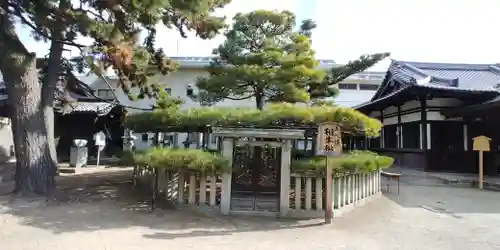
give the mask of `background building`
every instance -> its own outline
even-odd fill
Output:
[[[191,100],[187,95],[187,89],[190,87],[194,88],[194,92],[197,92],[195,85],[196,78],[209,75],[204,68],[209,64],[211,57],[173,57],[174,60],[178,62],[180,66],[178,71],[169,74],[165,76],[158,76],[158,82],[164,83],[166,90],[170,92],[172,96],[179,97],[185,101],[185,103],[182,108],[188,108],[199,107],[199,103]],[[334,99],[338,104],[344,106],[354,106],[367,101],[374,95],[385,75],[385,72],[363,72],[351,76],[338,84],[340,91],[339,95]],[[96,76],[85,76],[80,79],[88,84],[94,89],[99,97],[113,99],[115,94],[122,105],[132,106],[140,108],[149,108],[156,101],[152,99],[146,99],[134,101],[130,101],[122,91],[114,86],[111,90],[104,81]],[[238,101],[230,100],[224,100],[214,105],[216,106],[255,106],[255,101],[252,99]],[[326,70],[337,65],[333,60],[319,60],[321,68]],[[112,78],[107,81],[113,85],[117,83],[115,79]],[[129,109],[130,112],[137,112],[138,110]]]
[[[194,93],[197,93],[196,84],[196,78],[209,75],[205,68],[211,62],[211,57],[171,57],[180,64],[177,71],[164,76],[159,75],[157,79],[159,83],[163,83],[165,88],[172,96],[181,98],[185,102],[181,108],[186,109],[200,107],[199,103],[190,99],[187,93],[189,88],[192,88]],[[385,72],[364,72],[350,76],[337,85],[340,90],[339,95],[334,99],[337,104],[344,106],[354,106],[370,100],[377,90],[385,75]],[[129,109],[129,113],[143,112],[139,109],[147,109],[156,103],[154,99],[145,99],[133,101],[129,100],[120,88],[117,88],[117,79],[110,78],[107,82],[112,85],[110,89],[108,85],[103,79],[93,75],[83,77],[80,79],[91,86],[95,91],[96,95],[102,98],[112,100],[116,97],[123,105],[140,108],[138,109]],[[255,99],[239,100],[228,100],[226,99],[214,105],[220,107],[255,107]],[[139,138],[136,143],[136,148],[141,149],[149,146],[152,142],[151,138],[153,134],[147,135],[135,134]],[[319,60],[320,68],[327,70],[337,65],[334,60]],[[186,139],[188,135],[174,133],[171,135],[165,135],[175,137],[174,143],[181,145]]]

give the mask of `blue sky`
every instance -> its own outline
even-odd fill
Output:
[[[302,20],[307,19],[312,19],[316,11],[317,4],[318,0],[303,0],[299,1],[298,7],[294,12],[296,15],[299,22]]]
[[[342,1],[322,0],[233,0],[232,4],[217,12],[230,18],[237,12],[246,12],[258,9],[290,10],[297,14],[299,19],[311,18],[317,22],[318,27],[313,34],[313,46],[320,59],[333,59],[340,63],[344,63],[366,53],[391,52],[393,59],[415,61],[469,63],[500,63],[500,33],[497,28],[500,23],[500,2],[495,0],[457,1],[442,1],[428,0],[412,1],[390,0],[346,0]],[[160,28],[157,40],[170,56],[208,56],[213,48],[223,41],[222,36],[206,42],[191,35],[188,39],[181,39],[176,31]],[[37,52],[41,56],[46,53],[48,45],[32,42],[24,31],[23,39],[29,50]],[[375,66],[373,70],[384,70],[388,64],[387,60]]]

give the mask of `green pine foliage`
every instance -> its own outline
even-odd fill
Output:
[[[331,157],[328,162],[332,167],[334,176],[341,176],[354,173],[367,173],[382,169],[387,168],[393,165],[394,159],[390,157],[378,155],[377,153],[369,151],[363,151],[355,150],[344,154],[339,157]],[[314,174],[324,174],[326,171],[326,158],[321,156],[295,160],[292,161],[291,168],[293,172]]]
[[[35,39],[51,42],[53,36],[60,34],[52,34],[56,30],[63,30],[62,39],[57,40],[67,46],[72,46],[81,49],[81,55],[72,59],[76,70],[81,71],[90,67],[94,73],[101,75],[105,69],[112,67],[119,77],[121,86],[125,92],[132,98],[157,97],[161,87],[151,78],[159,73],[166,74],[176,69],[176,64],[167,58],[162,49],[158,49],[156,45],[156,29],[158,24],[162,24],[167,27],[177,29],[182,36],[186,37],[188,31],[194,31],[196,35],[204,39],[209,39],[219,34],[219,30],[225,27],[224,18],[212,15],[213,11],[228,4],[231,0],[154,0],[148,1],[82,0],[76,1],[62,0],[32,1],[8,1],[9,10],[8,15],[17,17],[24,27],[29,27]],[[91,44],[80,44],[76,41],[78,37],[84,37],[91,38]],[[140,90],[137,95],[132,95],[131,88],[136,88]]]
[[[157,147],[132,153],[124,154],[121,159],[121,164],[126,165],[165,169],[173,171],[183,170],[210,173],[215,172],[220,173],[233,171],[227,159],[218,153],[198,149],[168,148]],[[351,151],[339,157],[333,157],[329,160],[329,164],[332,164],[334,176],[342,176],[357,173],[367,173],[390,167],[394,162],[393,158],[379,155],[376,153],[368,151]],[[309,175],[324,175],[326,171],[325,157],[314,157],[310,158],[297,160],[292,160],[291,168],[292,172]]]
[[[274,103],[267,106],[263,111],[255,108],[226,108],[206,107],[196,108],[185,110],[171,109],[140,113],[129,115],[125,120],[125,126],[130,129],[136,132],[165,132],[169,131],[186,132],[200,131],[200,129],[209,126],[236,127],[287,127],[315,126],[320,123],[325,122],[336,122],[340,124],[344,132],[350,133],[365,134],[368,136],[378,136],[382,125],[378,120],[369,117],[353,109],[327,105],[320,105],[311,107],[294,105],[289,103]]]
[[[210,77],[202,77],[197,82],[199,93],[195,98],[203,104],[209,105],[224,99],[241,100],[255,98],[257,108],[262,109],[265,102],[305,102],[309,101],[308,85],[312,82],[321,82],[325,76],[325,72],[317,68],[318,64],[308,36],[295,30],[296,18],[294,14],[288,11],[280,11],[259,10],[244,14],[240,12],[234,17],[232,27],[225,34],[226,41],[214,50],[214,60],[207,69],[210,73]]]
[[[337,84],[349,76],[366,70],[390,55],[389,53],[380,53],[364,55],[344,65],[334,67],[328,71],[320,70],[312,46],[312,32],[317,26],[315,22],[309,19],[303,20],[299,30],[295,30],[296,18],[293,13],[286,11],[257,10],[246,14],[240,13],[234,17],[232,27],[225,35],[226,41],[214,50],[214,60],[207,69],[210,73],[210,77],[201,77],[197,82],[199,93],[191,97],[204,105],[211,105],[224,99],[239,100],[254,98],[256,102],[256,108],[263,109],[265,102],[307,102],[311,99],[315,99],[327,97],[334,98],[338,93]]]
[[[229,172],[231,168],[228,160],[219,154],[198,149],[170,148],[155,147],[142,151],[136,152],[122,156],[122,163],[144,167],[159,168],[170,170],[187,170],[211,173],[212,172]]]

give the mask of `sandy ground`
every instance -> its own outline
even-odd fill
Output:
[[[260,249],[286,250],[301,249],[357,249],[378,250],[398,249],[475,250],[500,249],[500,192],[483,192],[467,188],[447,187],[431,180],[416,176],[404,176],[400,194],[389,194],[335,220],[332,225],[323,225],[321,220],[282,220],[252,217],[221,217],[164,207],[153,212],[149,208],[149,202],[142,193],[132,188],[130,182],[130,172],[121,170],[60,177],[57,201],[46,204],[42,201],[13,200],[8,196],[0,196],[0,249],[12,250],[29,249],[37,250],[54,249],[88,250],[171,249]]]

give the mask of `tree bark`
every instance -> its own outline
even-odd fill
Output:
[[[53,165],[57,167],[57,157],[54,128],[54,111],[53,107],[54,99],[54,95],[61,70],[63,48],[64,50],[64,44],[59,42],[65,38],[65,25],[63,20],[59,20],[52,31],[52,35],[50,51],[48,63],[47,75],[43,82],[42,95],[42,99],[43,109],[47,131],[49,151],[53,162]],[[63,12],[69,8],[69,2],[65,0],[61,0],[59,3],[59,9]]]
[[[55,186],[54,180],[56,167],[51,155],[45,116],[42,101],[42,86],[39,82],[36,64],[36,54],[28,52],[18,37],[8,13],[0,11],[0,70],[3,75],[7,90],[14,140],[16,160],[16,172],[15,176],[16,182],[15,192],[22,196],[43,195],[49,195]],[[8,0],[1,3],[3,11],[8,9]]]
[[[54,94],[61,69],[63,46],[63,44],[59,42],[56,42],[56,40],[60,39],[60,35],[53,34],[54,38],[51,45],[49,58],[48,61],[48,70],[46,78],[44,80],[41,94],[42,98],[42,104],[45,122],[47,130],[48,141],[49,147],[49,152],[53,161],[54,166],[57,166],[57,155],[55,142],[54,125],[54,111],[53,107],[54,99]]]
[[[256,104],[256,108],[260,110],[263,110],[264,104],[264,92],[263,88],[259,87],[256,88],[255,96]]]
[[[5,70],[6,67],[2,67],[2,73],[6,82],[7,90],[9,98],[9,106],[11,113],[12,124],[16,158],[17,161],[15,178],[16,184],[14,192],[22,196],[45,195],[49,195],[55,186],[54,178],[56,171],[55,161],[51,156],[49,139],[49,135],[47,129],[45,115],[42,103],[42,86],[39,82],[35,55],[27,55],[19,58],[25,65],[13,65],[12,70]]]

